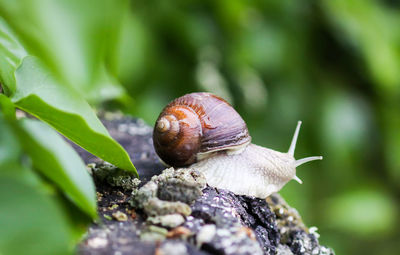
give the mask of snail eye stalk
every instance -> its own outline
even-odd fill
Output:
[[[289,149],[288,152],[289,155],[294,156],[295,149],[299,133],[302,122],[300,121],[298,121],[293,138],[292,137],[292,141]]]
[[[300,159],[295,161],[295,165],[296,167],[308,162],[316,160],[321,160],[324,158],[321,156],[310,156],[312,157],[308,157]]]

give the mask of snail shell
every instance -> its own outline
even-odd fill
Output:
[[[246,195],[264,198],[275,192],[279,191],[287,182],[293,179],[302,183],[296,175],[296,167],[304,163],[315,160],[322,160],[321,156],[306,157],[297,161],[294,157],[294,152],[301,124],[299,120],[288,152],[284,153],[252,144],[246,124],[237,112],[223,99],[209,93],[191,93],[176,99],[166,106],[158,118],[154,129],[153,138],[155,149],[160,158],[167,164],[174,167],[189,166],[203,173],[209,185],[218,188],[229,190],[239,195]]]
[[[214,152],[224,150],[232,150],[247,145],[251,141],[246,124],[239,114],[235,111],[231,105],[221,98],[209,93],[191,93],[176,99],[167,105],[163,110],[157,119],[153,134],[153,140],[155,149],[160,158],[167,164],[173,166],[186,166],[195,162],[199,159],[207,158]]]

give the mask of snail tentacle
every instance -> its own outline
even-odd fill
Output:
[[[317,160],[321,160],[324,158],[321,156],[310,156],[312,157],[308,157],[300,159],[295,161],[295,165],[296,167],[308,162]]]
[[[297,181],[299,184],[302,184],[303,182],[299,177],[295,175],[293,178],[293,180]]]
[[[292,139],[290,147],[288,151],[288,154],[292,156],[294,156],[295,149],[299,133],[302,122],[300,121],[298,121],[295,131],[295,132]]]
[[[297,141],[299,134],[300,129],[302,122],[300,121],[298,121],[292,141],[290,147],[288,151],[288,154],[294,157],[294,154]],[[305,163],[316,160],[321,160],[324,158],[321,156],[311,156],[313,157],[309,157],[301,159],[295,161],[295,167],[299,166]],[[302,181],[296,176],[292,179],[294,179],[300,183],[302,183]]]

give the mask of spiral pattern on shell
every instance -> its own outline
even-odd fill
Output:
[[[247,127],[244,121],[231,105],[221,98],[209,93],[191,93],[178,98],[167,105],[163,110],[157,120],[154,128],[153,139],[155,149],[160,158],[167,164],[171,166],[185,166],[196,162],[199,154],[205,154],[217,151],[231,149],[246,145],[250,142],[251,138],[249,135]]]

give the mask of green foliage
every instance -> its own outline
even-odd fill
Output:
[[[2,227],[0,231],[0,253],[9,254],[25,254],[29,249],[29,254],[68,254],[72,247],[72,243],[80,239],[85,230],[85,226],[90,222],[90,218],[79,212],[80,210],[93,218],[97,218],[95,190],[91,179],[82,161],[77,154],[58,134],[45,124],[36,120],[26,119],[16,119],[14,106],[6,96],[0,94],[0,180],[1,184],[0,191],[0,223]],[[67,197],[71,202],[64,202]],[[75,223],[70,221],[73,216]],[[19,245],[23,239],[24,245]]]
[[[40,190],[30,185],[19,178],[15,178],[5,177],[0,171],[0,201],[3,201],[0,205],[0,224],[4,230],[0,231],[0,253],[5,254],[68,254],[69,246],[68,242],[70,233],[64,213],[51,196]]]
[[[14,103],[18,107],[48,123],[64,135],[93,154],[123,169],[130,170],[137,174],[135,169],[131,162],[127,153],[116,141],[112,139],[87,102],[77,93],[73,90],[56,82],[35,57],[27,56],[23,61],[15,73],[15,77],[17,86],[17,90],[11,98]]]
[[[119,31],[121,15],[128,2],[119,0],[115,2],[104,0],[99,1],[95,0],[86,1],[74,0],[51,1],[45,0],[24,0],[20,1],[0,1],[0,13],[17,34],[22,43],[30,54],[40,57],[45,64],[56,77],[60,79],[62,84],[67,84],[73,87],[88,100],[97,95],[90,93],[101,90],[114,93],[102,93],[103,98],[117,97],[124,91],[117,82],[103,82],[105,76],[112,80],[104,66],[104,62],[113,47],[113,35]]]
[[[114,38],[118,35],[122,18],[128,2],[123,0],[116,3],[108,1],[38,1],[0,1],[0,89],[6,95],[0,94],[0,190],[0,223],[3,227],[0,231],[0,254],[53,254],[67,254],[71,252],[76,242],[80,239],[90,221],[97,218],[95,188],[83,162],[75,151],[55,131],[45,124],[37,120],[16,117],[15,107],[26,112],[51,126],[63,135],[98,157],[138,176],[128,154],[109,134],[95,114],[89,103],[96,104],[108,99],[129,100],[114,74],[118,68],[115,60]]]
[[[400,43],[399,32],[392,27],[399,27],[400,23],[398,17],[400,11],[383,5],[379,1],[366,0],[353,0],[351,1],[341,0],[334,3],[331,1],[324,1],[324,6],[327,12],[328,16],[338,28],[340,32],[346,33],[346,39],[356,47],[360,52],[365,60],[365,64],[369,70],[368,74],[376,81],[375,85],[380,89],[382,89],[382,93],[391,92],[395,92],[398,88],[400,81],[400,77],[397,72],[400,68],[400,58],[399,45]]]
[[[43,123],[37,121],[26,119],[22,119],[19,124],[18,134],[21,143],[24,149],[30,156],[32,160],[33,167],[42,173],[46,177],[57,185],[65,194],[69,198],[82,210],[92,217],[96,219],[96,213],[95,188],[82,160],[76,153],[58,134]]]
[[[12,130],[11,126],[7,125],[5,118],[15,121],[14,116],[15,109],[11,102],[4,95],[0,94],[0,110],[1,108],[0,117],[1,124],[0,141],[0,165],[3,165],[17,161],[19,156],[21,152],[21,147],[15,135]]]
[[[2,57],[0,59],[0,83],[8,85],[3,88],[6,94],[10,95],[15,92],[16,87],[14,73],[21,61],[27,54],[24,48],[20,44],[17,40],[14,34],[3,19],[0,16],[0,52]]]
[[[72,87],[56,79],[46,68],[37,57],[23,55],[23,47],[17,44],[15,37],[11,34],[9,29],[4,22],[0,24],[3,28],[4,56],[12,56],[13,61],[5,61],[2,66],[5,70],[9,70],[2,80],[4,87],[13,101],[17,106],[51,125],[61,133],[87,150],[97,156],[124,169],[132,171],[137,175],[136,170],[131,162],[127,153],[121,146],[110,137],[107,131],[98,119],[89,105],[81,95]],[[5,46],[12,44],[18,50],[12,51]],[[24,56],[17,61],[17,56]],[[16,51],[19,55],[12,55]]]

